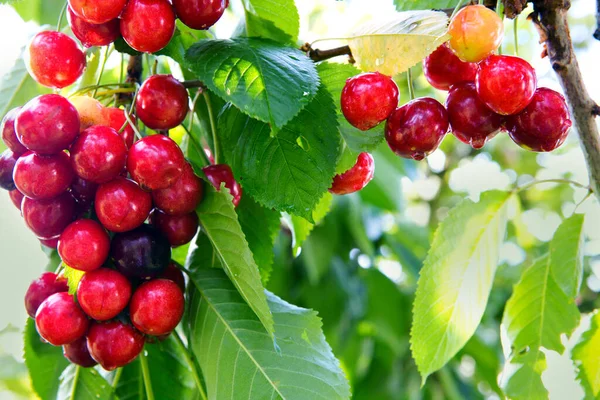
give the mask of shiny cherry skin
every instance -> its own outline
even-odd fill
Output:
[[[108,258],[110,247],[110,238],[104,229],[98,222],[88,219],[81,219],[73,222],[65,228],[60,237],[58,245],[58,252],[64,262],[72,268],[83,271],[91,271],[100,268]]]
[[[0,188],[7,190],[13,190],[17,187],[14,181],[14,172],[17,162],[19,158],[16,154],[9,149],[7,149],[0,154]]]
[[[170,75],[153,75],[146,80],[140,88],[136,100],[136,113],[140,120],[149,128],[157,130],[166,130],[174,128],[183,122],[189,110],[188,101],[188,93],[183,84]]]
[[[437,149],[448,130],[449,124],[448,115],[443,105],[433,98],[423,97],[412,101],[394,111],[387,121],[385,130],[386,140],[392,151],[402,157],[421,160]]]
[[[177,284],[171,280],[163,279],[156,279],[144,283],[135,291],[131,299],[130,306],[130,315],[133,325],[140,331],[148,335],[157,336],[165,335],[174,330],[180,321],[183,315],[185,302],[183,293]]]
[[[33,199],[50,199],[55,197],[66,191],[72,183],[74,176],[69,155],[65,152],[61,152],[50,156],[44,156],[31,152],[27,152],[18,159],[15,165],[13,176],[16,187],[26,196]]]
[[[531,65],[523,59],[518,57],[504,55],[500,56],[496,55],[492,55],[480,62],[475,82],[478,96],[492,111],[502,115],[512,115],[520,112],[528,105],[532,98],[536,89],[537,81],[535,71]]]
[[[186,163],[184,166],[183,172],[179,179],[167,188],[153,191],[152,196],[155,206],[165,213],[171,215],[184,215],[193,212],[201,201],[204,194],[203,182],[200,178],[196,176],[190,164]]]
[[[441,90],[448,91],[451,86],[457,83],[465,81],[474,81],[477,71],[477,64],[462,61],[451,51],[446,42],[440,46],[432,53],[423,60],[423,72],[428,82],[435,88]]]
[[[243,192],[241,187],[235,179],[232,171],[229,165],[225,164],[219,164],[207,166],[202,169],[206,177],[213,186],[218,190],[219,192],[223,183],[233,197],[232,201],[236,208],[241,199]]]
[[[178,285],[182,292],[185,292],[185,278],[182,270],[177,267],[172,261],[167,267],[163,273],[158,277],[162,279],[167,279],[173,281]]]
[[[119,17],[127,2],[127,0],[105,0],[101,1],[79,0],[68,0],[69,8],[75,16],[90,24],[104,24]]]
[[[377,72],[360,74],[347,80],[341,95],[341,107],[343,114],[350,124],[359,129],[365,131],[374,127],[386,119],[396,108],[398,104],[399,91],[395,82],[389,77]]]
[[[24,105],[16,119],[15,127],[19,141],[30,150],[40,154],[48,155],[58,153],[68,148],[80,132],[80,122],[77,110],[66,98],[55,94],[47,94],[36,97]]]
[[[89,181],[100,184],[107,182],[119,176],[125,166],[127,157],[127,148],[123,139],[114,129],[107,126],[92,126],[81,133],[71,147],[71,159],[73,168],[78,176]]]
[[[133,144],[135,137],[135,132],[133,128],[129,125],[125,116],[125,110],[113,107],[106,107],[104,111],[108,124],[111,128],[115,129],[123,139],[128,150]],[[124,126],[123,132],[120,131]]]
[[[52,249],[57,249],[58,243],[59,238],[57,237],[50,239],[37,239],[39,240],[41,245]]]
[[[178,180],[182,174],[185,164],[184,155],[176,142],[164,135],[156,134],[144,138],[135,142],[129,151],[127,161],[127,169],[133,179],[143,187],[153,190],[160,189],[164,189],[170,186]]]
[[[446,101],[446,107],[448,114],[452,133],[460,140],[476,149],[482,148],[484,144],[496,135],[499,131],[503,121],[503,117],[489,109],[478,97],[474,82],[464,82],[454,85],[450,90],[449,95]]]
[[[129,302],[132,290],[130,281],[123,275],[117,271],[106,268],[101,268],[96,270],[88,272],[83,276],[78,286],[77,293],[77,299],[80,306],[87,315],[97,321],[105,321],[116,317],[119,313],[125,309]]]
[[[562,145],[568,136],[569,130],[572,124],[568,108],[564,98],[560,93],[548,88],[538,88],[535,93],[529,105],[520,113],[516,115],[508,117],[505,125],[513,141],[525,149],[538,152],[545,152],[552,151]]]
[[[339,174],[334,177],[332,185],[329,191],[334,194],[339,195],[343,195],[356,192],[364,188],[373,178],[375,166],[373,158],[369,153],[364,152],[360,153],[354,166],[342,174]]]
[[[73,220],[75,209],[75,201],[73,197],[70,193],[66,192],[57,197],[50,199],[44,199],[36,200],[25,197],[22,203],[22,212],[26,224],[34,233],[39,239],[51,239],[60,235],[63,231]]]
[[[68,291],[67,279],[58,276],[52,272],[45,272],[38,278],[31,282],[25,295],[25,307],[28,314],[31,318],[35,318],[37,310],[44,300],[55,293],[66,292]]]
[[[495,51],[502,42],[504,34],[504,28],[502,19],[493,11],[482,5],[470,5],[459,10],[450,22],[448,32],[451,36],[449,46],[460,59],[466,62],[478,62],[483,60]]]
[[[104,369],[110,371],[128,364],[134,360],[139,355],[143,348],[145,341],[144,336],[132,327],[119,321],[112,321],[103,323],[92,323],[87,336],[87,345],[92,358],[98,362]]]
[[[115,41],[120,35],[120,26],[118,18],[113,19],[101,24],[93,24],[76,15],[69,6],[67,15],[69,24],[74,35],[85,47],[102,46],[106,46]],[[101,4],[105,2],[94,2],[94,4]]]
[[[189,243],[193,238],[198,230],[199,222],[197,214],[194,212],[180,216],[176,216],[168,215],[158,209],[153,212],[152,217],[153,224],[166,236],[171,246],[176,247]]]
[[[134,49],[140,52],[150,53],[154,53],[160,50],[166,46],[174,35],[175,27],[175,14],[171,5],[167,0],[129,0],[121,16],[120,25],[120,31],[125,41]]]
[[[24,196],[18,189],[14,189],[10,191],[9,192],[9,196],[12,202],[19,210],[20,212],[22,203]]]
[[[33,37],[25,53],[26,64],[31,76],[39,83],[44,86],[60,89],[73,84],[82,74],[86,65],[86,59],[84,54],[73,39],[63,33],[55,31],[45,31],[39,33]]]
[[[78,113],[80,122],[80,132],[94,125],[108,125],[108,120],[104,112],[104,105],[97,100],[89,96],[74,96],[69,98],[70,103],[74,106]]]
[[[89,368],[95,366],[97,363],[91,356],[87,347],[87,339],[85,336],[71,343],[67,344],[63,346],[63,353],[64,357],[72,363],[85,368]]]
[[[89,322],[87,317],[81,309],[75,302],[72,295],[65,292],[60,292],[52,295],[42,302],[37,311],[35,318],[37,330],[41,337],[51,344],[57,346],[61,346],[72,342],[84,336],[88,328]]]
[[[209,28],[215,24],[223,15],[227,6],[227,0],[174,0],[173,3],[177,16],[185,25],[193,29],[200,30],[204,30]]]
[[[6,146],[18,156],[19,156],[28,150],[18,139],[16,133],[15,124],[16,118],[22,108],[20,106],[9,111],[4,117],[1,122],[0,129],[2,140]]]
[[[96,193],[95,204],[96,215],[104,227],[109,230],[115,232],[124,232],[134,229],[139,226],[147,219],[152,207],[152,199],[150,194],[144,191],[134,182],[125,178],[119,177],[114,180],[100,185]]]
[[[171,249],[167,238],[157,229],[149,225],[142,225],[134,230],[117,234],[113,238],[111,245],[110,255],[119,272],[130,278],[141,278],[143,279],[155,277],[161,274],[169,264],[171,256]]]

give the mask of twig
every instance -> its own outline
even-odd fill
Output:
[[[313,49],[309,43],[305,43],[299,50],[306,52],[309,57],[315,62],[324,61],[336,57],[345,55],[349,57],[349,62],[354,65],[355,61],[349,46],[343,46],[331,49],[325,50],[317,49]]]
[[[203,91],[207,89],[206,85],[202,82],[198,80],[188,80],[190,81],[185,81],[181,82],[186,89],[196,88],[200,88]]]
[[[600,40],[600,0],[596,0],[596,14],[597,28],[594,33],[593,36],[595,39]]]

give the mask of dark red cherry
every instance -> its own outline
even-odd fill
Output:
[[[450,49],[446,42],[440,46],[432,53],[423,60],[423,72],[428,82],[434,87],[438,89],[447,91],[454,84],[465,81],[474,81],[477,71],[477,64],[461,61]]]
[[[15,167],[19,157],[9,149],[7,149],[0,154],[0,188],[10,191],[15,189],[14,174]]]
[[[65,228],[60,237],[58,245],[58,252],[64,262],[72,268],[83,271],[91,271],[100,268],[104,263],[108,257],[110,246],[110,238],[104,229],[98,222],[88,219],[81,219],[73,222]]]
[[[123,139],[128,150],[133,144],[135,137],[135,132],[128,122],[125,116],[126,111],[118,108],[110,107],[104,108],[104,113],[108,121],[110,127],[116,130]],[[131,122],[135,122],[134,117]],[[124,130],[121,132],[122,128]]]
[[[168,215],[158,209],[153,212],[152,217],[153,224],[166,236],[171,246],[174,247],[180,246],[190,242],[195,235],[198,229],[199,223],[197,214],[194,212],[180,216],[176,216]]]
[[[63,346],[63,356],[67,359],[72,363],[80,366],[86,368],[94,367],[97,363],[91,356],[88,350],[87,345],[87,339],[85,336],[71,343],[67,344]]]
[[[374,171],[375,167],[373,157],[368,153],[364,152],[359,154],[357,161],[353,167],[342,174],[335,175],[331,188],[329,190],[332,194],[342,195],[352,193],[363,189],[372,179],[374,175]]]
[[[506,122],[506,126],[513,141],[523,148],[533,151],[542,152],[546,152],[551,151],[559,147],[567,138],[572,123],[570,117],[568,108],[564,98],[561,94],[553,90],[546,88],[538,88],[535,93],[529,105],[519,114],[507,118]]]
[[[19,210],[20,212],[22,203],[24,196],[18,189],[14,189],[10,191],[9,192],[9,196],[12,202]]]
[[[102,46],[108,45],[116,40],[120,35],[120,26],[118,17],[103,23],[97,24],[93,24],[76,15],[69,6],[67,15],[69,24],[74,35],[85,47]],[[93,2],[93,4],[102,4],[105,2]]]
[[[50,239],[37,239],[39,240],[41,245],[52,249],[57,249],[58,245],[58,242],[59,238],[57,237]]]
[[[448,130],[449,124],[447,112],[443,105],[433,98],[426,97],[415,99],[394,111],[387,120],[385,131],[386,141],[393,152],[402,157],[421,160],[432,152],[438,147]]]
[[[80,127],[79,115],[74,106],[64,97],[54,94],[45,94],[37,97],[26,103],[17,117],[15,127],[19,141],[27,148],[38,153],[48,155],[58,153],[68,148],[75,139],[79,133]]]
[[[127,155],[127,148],[123,139],[114,129],[106,126],[92,126],[81,133],[71,147],[71,159],[73,167],[78,176],[89,181],[100,184],[107,182],[119,176],[125,166]]]
[[[173,3],[177,16],[185,25],[193,29],[202,30],[208,29],[220,19],[228,5],[226,0],[174,0]]]
[[[65,152],[61,152],[54,155],[45,156],[39,155],[33,152],[27,152],[18,159],[15,166],[13,176],[16,187],[26,196],[33,199],[50,199],[55,197],[66,191],[72,183],[74,177],[74,173],[71,164],[69,155]]]
[[[78,0],[68,0],[70,10],[77,16],[90,24],[101,24],[106,23],[119,17],[127,2],[127,0],[106,0],[100,1]]]
[[[2,140],[9,149],[18,156],[22,154],[28,150],[18,139],[16,134],[15,123],[17,116],[22,108],[20,106],[9,111],[4,117],[1,123],[0,128]]]
[[[353,77],[347,80],[341,95],[341,106],[343,114],[350,124],[361,130],[365,131],[374,127],[386,119],[396,109],[398,102],[399,91],[395,82],[389,77],[377,72],[372,73],[364,73]]]
[[[70,193],[66,192],[57,197],[50,199],[44,199],[36,200],[25,197],[22,203],[22,212],[26,224],[34,233],[38,238],[45,239],[51,239],[56,237],[61,234],[66,227],[72,222],[75,210],[75,201],[73,197]]]
[[[127,305],[131,296],[131,285],[128,279],[123,275],[117,271],[105,267],[85,273],[78,286],[77,293],[77,299],[79,304],[85,313],[96,321],[103,321],[111,319],[117,316]]]
[[[167,130],[175,127],[182,123],[186,116],[189,109],[188,102],[188,93],[184,86],[177,80],[170,75],[153,75],[146,80],[140,88],[136,100],[136,112],[138,117],[147,127],[157,130]]]
[[[167,188],[152,191],[152,196],[155,206],[167,214],[172,215],[184,215],[194,211],[202,199],[204,192],[202,180],[195,175],[193,169],[189,163],[185,163],[183,172],[179,179]]]
[[[119,177],[114,180],[101,185],[96,192],[95,205],[96,215],[104,227],[109,230],[115,232],[123,232],[131,230],[139,226],[147,219],[152,207],[152,202],[151,195],[143,190],[134,182],[125,178]]]
[[[520,112],[528,105],[532,98],[536,89],[537,81],[535,71],[531,65],[522,58],[505,55],[492,55],[480,62],[475,82],[479,98],[493,111],[502,115],[511,115]]]
[[[171,280],[163,279],[157,279],[143,283],[134,293],[131,299],[130,308],[130,316],[133,324],[137,329],[146,334],[154,336],[159,336],[167,334],[175,329],[183,315],[184,307],[184,297],[183,293],[177,284]]]
[[[133,179],[143,187],[154,190],[167,188],[178,180],[182,174],[185,164],[185,160],[182,152],[178,145],[171,139],[164,135],[157,134],[157,135],[148,136],[138,141],[130,148],[127,161],[127,169]]]
[[[70,187],[72,195],[73,195],[77,202],[79,207],[85,209],[89,208],[94,200],[98,186],[98,184],[86,180],[76,175],[73,180]]]
[[[185,279],[182,270],[177,267],[172,261],[167,267],[163,273],[158,277],[162,279],[167,279],[173,281],[178,285],[182,292],[185,292]]]
[[[503,117],[490,109],[479,99],[473,82],[462,82],[451,87],[446,103],[446,107],[450,123],[452,133],[460,140],[476,149],[483,147],[485,143],[495,136],[499,131],[503,121]]]
[[[134,360],[142,350],[145,342],[144,336],[131,326],[118,321],[112,321],[103,323],[92,323],[87,336],[87,343],[90,354],[104,369],[110,371],[128,364]]]
[[[28,314],[31,318],[35,318],[37,310],[43,301],[53,294],[68,291],[68,286],[67,281],[64,277],[60,277],[51,272],[45,272],[40,277],[33,281],[31,283],[25,295],[25,307]]]
[[[141,52],[152,53],[159,51],[167,45],[173,36],[175,29],[175,15],[171,5],[167,0],[129,0],[121,16],[120,31],[125,41],[134,49]]]
[[[155,228],[149,225],[142,225],[134,230],[117,234],[113,238],[111,245],[110,255],[119,272],[130,278],[151,278],[160,275],[166,268],[170,262],[171,254],[170,244],[165,236]]]
[[[218,164],[204,167],[203,171],[211,184],[212,184],[219,192],[223,183],[233,197],[232,201],[236,208],[241,199],[243,192],[241,187],[234,177],[231,168],[226,164]]]
[[[73,296],[65,292],[60,292],[52,295],[42,302],[37,311],[35,318],[37,330],[41,337],[52,345],[59,346],[70,343],[84,336],[88,328],[89,322],[85,314],[74,301]]]

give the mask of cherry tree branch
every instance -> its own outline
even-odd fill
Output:
[[[600,0],[596,0],[596,14],[597,28],[594,33],[593,36],[595,39],[600,40]]]
[[[318,49],[313,49],[309,43],[305,43],[299,50],[306,52],[309,57],[315,62],[324,61],[336,57],[345,55],[349,57],[349,61],[352,65],[355,61],[349,46],[343,46],[331,49],[324,50]]]

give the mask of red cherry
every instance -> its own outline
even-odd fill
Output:
[[[78,0],[68,0],[70,10],[72,10],[75,15],[87,22],[91,24],[102,24],[119,17],[126,4],[127,0],[106,0],[100,1]]]
[[[27,152],[18,159],[15,165],[13,176],[16,187],[26,196],[33,199],[48,199],[53,198],[66,191],[73,181],[74,175],[71,165],[70,158],[67,153],[62,152],[49,156],[44,156],[31,152]]]
[[[125,166],[127,155],[127,148],[124,141],[114,129],[106,126],[93,126],[83,131],[71,147],[71,157],[73,168],[78,176],[89,181],[100,184],[107,182],[119,176]]]
[[[188,93],[184,86],[177,80],[170,75],[153,75],[146,80],[140,88],[136,100],[136,112],[138,117],[147,127],[157,130],[167,130],[175,127],[182,123],[186,116],[189,109],[188,102]]]
[[[394,111],[388,119],[385,130],[386,140],[390,148],[398,155],[407,158],[412,158],[416,160],[421,160],[432,152],[438,147],[448,130],[449,124],[447,112],[443,106],[436,100],[428,97],[424,97],[412,101]]]
[[[68,291],[67,281],[64,277],[60,277],[51,272],[45,272],[37,279],[31,282],[25,295],[25,307],[28,314],[31,318],[35,318],[37,310],[44,300],[55,293],[66,292]]]
[[[93,24],[88,22],[84,19],[76,15],[69,6],[67,16],[69,24],[73,33],[85,47],[102,46],[108,45],[116,40],[120,35],[120,27],[119,20],[116,18],[100,24]],[[93,2],[93,4],[103,4],[106,2]]]
[[[523,148],[533,151],[542,152],[546,152],[551,151],[559,147],[567,138],[572,123],[570,117],[568,108],[564,98],[561,94],[553,90],[546,88],[538,88],[535,93],[529,105],[519,114],[507,118],[506,126],[513,141]]]
[[[98,184],[92,182],[84,179],[76,175],[71,185],[71,192],[77,202],[79,207],[83,209],[88,209],[91,205],[94,200],[98,186]]]
[[[96,321],[103,321],[111,319],[117,316],[127,305],[131,296],[131,285],[129,281],[125,276],[114,270],[106,268],[102,268],[85,273],[78,286],[77,293],[77,299],[79,304],[85,313]]]
[[[158,134],[156,135],[148,136],[136,142],[129,151],[127,162],[127,169],[133,179],[142,186],[154,190],[167,188],[178,180],[182,174],[185,164],[185,160],[182,152],[178,145],[173,140],[166,136]]]
[[[15,123],[16,118],[22,108],[20,106],[9,111],[4,117],[1,123],[0,128],[2,140],[9,149],[18,156],[22,154],[28,150],[18,139],[16,134]]]
[[[19,210],[20,212],[22,203],[24,196],[18,189],[14,189],[10,191],[9,192],[9,196],[12,202]]]
[[[227,0],[174,0],[173,3],[177,16],[185,25],[193,29],[202,30],[208,29],[212,26],[220,19],[228,5]]]
[[[127,149],[131,147],[134,142],[135,136],[135,132],[129,124],[126,119],[125,114],[126,111],[121,109],[112,107],[104,108],[104,113],[108,121],[110,127],[116,130],[125,142]],[[123,132],[120,132],[123,127],[124,128]]]
[[[175,15],[171,5],[167,0],[129,0],[121,16],[120,30],[125,41],[134,49],[141,52],[152,53],[159,51],[167,45],[173,36],[175,29]]]
[[[64,357],[68,359],[72,363],[80,366],[86,368],[94,367],[97,363],[91,356],[88,350],[87,345],[87,337],[83,337],[71,343],[67,344],[63,346],[63,353]]]
[[[228,190],[229,189],[230,193],[233,197],[232,201],[236,208],[241,199],[243,192],[241,187],[234,177],[230,166],[226,164],[219,164],[207,166],[202,169],[210,183],[219,191],[223,182]]]
[[[29,72],[34,79],[41,84],[48,87],[61,89],[74,83],[82,74],[86,65],[86,60],[85,55],[79,48],[76,42],[71,38],[63,33],[55,31],[45,31],[39,33],[33,37],[25,53],[26,63]]]
[[[452,133],[460,140],[476,149],[483,147],[485,143],[495,136],[499,131],[503,121],[502,116],[493,112],[479,99],[473,82],[463,82],[452,86],[446,101],[446,105]]]
[[[98,218],[104,227],[109,230],[115,232],[124,232],[134,229],[142,224],[146,219],[151,211],[152,203],[151,195],[143,190],[134,182],[125,178],[119,177],[114,180],[101,185],[97,191],[95,201],[95,210]]]
[[[89,322],[85,314],[74,301],[73,296],[65,292],[60,292],[52,295],[42,302],[37,311],[35,318],[37,330],[41,337],[51,344],[57,346],[68,344],[84,336],[87,330]]]
[[[22,204],[22,212],[26,224],[34,233],[38,238],[45,239],[51,239],[57,237],[72,222],[75,210],[75,201],[73,197],[70,193],[66,192],[59,196],[51,199],[44,199],[36,200],[25,197]]]
[[[143,335],[130,326],[118,321],[112,321],[104,323],[92,323],[87,336],[87,343],[90,354],[104,369],[110,371],[128,364],[134,360],[142,350],[144,345],[145,340]]]
[[[364,73],[353,77],[347,80],[341,95],[341,106],[343,114],[350,124],[361,130],[365,131],[374,127],[386,119],[396,109],[398,102],[399,91],[395,82],[389,77],[377,72],[372,73]]]
[[[359,154],[357,161],[354,166],[342,174],[339,174],[334,177],[332,185],[329,191],[334,194],[341,195],[352,193],[363,189],[372,179],[374,175],[374,171],[375,167],[373,157],[368,153],[364,152]]]
[[[167,188],[153,191],[152,196],[155,206],[167,214],[172,215],[184,215],[194,211],[202,199],[204,192],[202,180],[196,176],[190,164],[186,163],[184,166],[183,172],[179,179]]]
[[[462,61],[452,52],[446,42],[440,46],[432,53],[423,60],[423,72],[428,82],[434,87],[438,89],[447,91],[454,84],[465,81],[474,81],[477,71],[477,64]]]
[[[134,293],[131,299],[130,306],[130,314],[132,322],[137,329],[144,333],[154,336],[159,336],[164,335],[174,330],[183,316],[184,306],[184,297],[182,291],[176,283],[170,280],[162,279],[156,279],[142,284]]]
[[[51,249],[57,249],[58,245],[58,242],[59,238],[57,237],[50,239],[37,239],[39,240],[41,245],[47,247]]]
[[[48,94],[36,97],[27,103],[21,110],[17,117],[15,127],[19,141],[27,148],[38,153],[47,155],[61,152],[69,147],[79,133],[80,125],[78,112],[72,104],[64,97],[54,94]]]
[[[0,188],[7,190],[14,190],[16,186],[14,180],[14,173],[15,167],[19,157],[9,149],[7,149],[0,154]]]
[[[185,292],[185,279],[182,271],[172,262],[168,266],[163,273],[158,277],[162,279],[167,279],[173,281],[178,285],[182,292]]]
[[[60,237],[58,245],[58,252],[64,262],[72,268],[83,271],[91,271],[100,268],[104,263],[108,257],[110,246],[110,239],[107,233],[99,223],[89,219],[81,219],[73,222],[65,228]]]
[[[168,215],[157,209],[152,213],[152,219],[154,224],[167,238],[171,246],[174,247],[180,246],[190,242],[195,235],[198,229],[199,223],[197,214],[194,212],[180,216],[176,216]]]
[[[509,115],[517,113],[523,110],[530,102],[536,89],[537,83],[535,71],[531,65],[526,61],[518,57],[504,55],[500,56],[496,55],[492,55],[480,62],[475,82],[479,98],[493,111],[499,114],[505,115]]]

